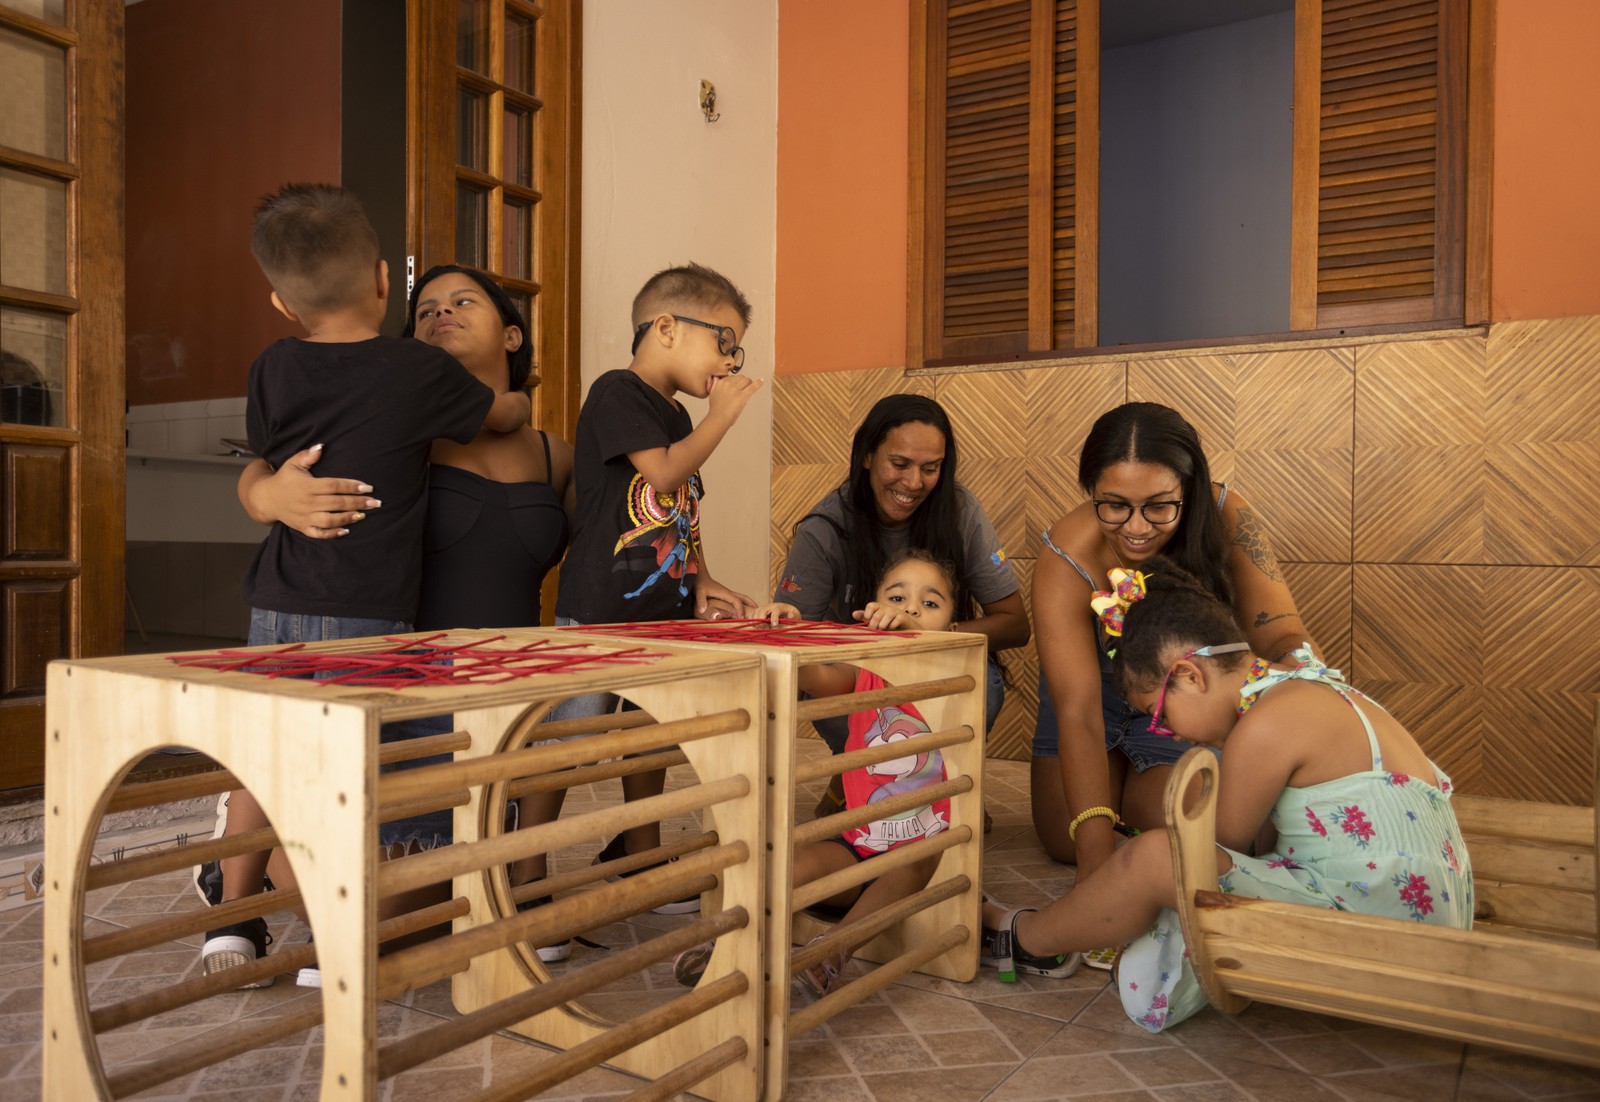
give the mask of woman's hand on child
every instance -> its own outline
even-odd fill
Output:
[[[371,497],[372,487],[356,479],[316,477],[310,469],[321,459],[323,445],[317,444],[290,457],[271,476],[258,479],[247,488],[249,512],[257,519],[276,520],[310,538],[331,539],[347,535],[351,525],[364,519],[367,511],[381,507],[381,500]]]
[[[780,620],[799,620],[803,619],[797,607],[783,602],[771,602],[757,607],[751,614],[751,618],[769,621],[773,626],[777,626]]]
[[[864,608],[853,613],[854,618],[870,628],[885,631],[919,630],[919,623],[899,608],[888,604],[873,601],[868,603]]]

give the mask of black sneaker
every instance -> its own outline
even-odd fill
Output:
[[[257,917],[243,922],[208,931],[202,950],[203,973],[209,976],[228,969],[251,963],[266,955],[267,946],[273,941],[264,919]],[[241,989],[269,987],[274,978],[268,978],[240,985]]]
[[[661,904],[653,908],[653,913],[664,915],[699,913],[701,909],[700,897],[696,895]],[[597,865],[626,856],[625,845],[622,834],[613,838],[594,860],[593,864]],[[631,876],[660,867],[668,862],[658,863],[608,877],[612,881]]]
[[[1035,908],[1024,908],[1008,912],[1002,919],[1000,929],[982,928],[979,964],[996,968],[999,972],[999,979],[1005,983],[1015,983],[1018,972],[1053,978],[1064,978],[1073,974],[1082,962],[1081,954],[1077,953],[1037,956],[1022,949],[1016,938],[1016,921],[1019,915]]]

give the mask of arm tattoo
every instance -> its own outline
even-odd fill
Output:
[[[1267,612],[1264,610],[1257,614],[1253,623],[1254,628],[1260,628],[1272,622],[1297,615],[1297,613],[1291,612],[1269,616]]]
[[[1257,568],[1272,582],[1282,582],[1282,574],[1263,527],[1251,509],[1244,507],[1240,509],[1237,531],[1233,543],[1243,549]]]

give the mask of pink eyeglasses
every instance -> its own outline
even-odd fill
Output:
[[[1150,733],[1170,738],[1180,737],[1171,728],[1162,724],[1160,718],[1164,705],[1164,699],[1172,673],[1177,663],[1193,657],[1211,657],[1224,654],[1248,650],[1250,645],[1247,641],[1229,644],[1204,646],[1188,652],[1175,661],[1168,669],[1163,679],[1152,714],[1149,729]]]

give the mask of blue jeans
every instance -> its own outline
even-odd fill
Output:
[[[1002,671],[997,661],[991,656],[987,663],[985,707],[985,734],[992,730],[1004,701],[1005,691]],[[813,725],[833,754],[843,753],[848,736],[848,716],[837,716],[813,721]],[[801,699],[809,699],[809,694],[801,693]]]
[[[413,631],[410,623],[383,619],[295,614],[257,608],[252,610],[248,641],[251,646],[324,641],[403,634]],[[414,843],[423,848],[450,843],[453,829],[453,812],[447,809],[379,825],[379,844],[386,845]],[[386,724],[380,728],[380,742],[387,743],[449,731],[454,727],[450,716],[437,716]],[[451,755],[438,755],[427,758],[397,763],[382,768],[385,772],[447,762]]]

